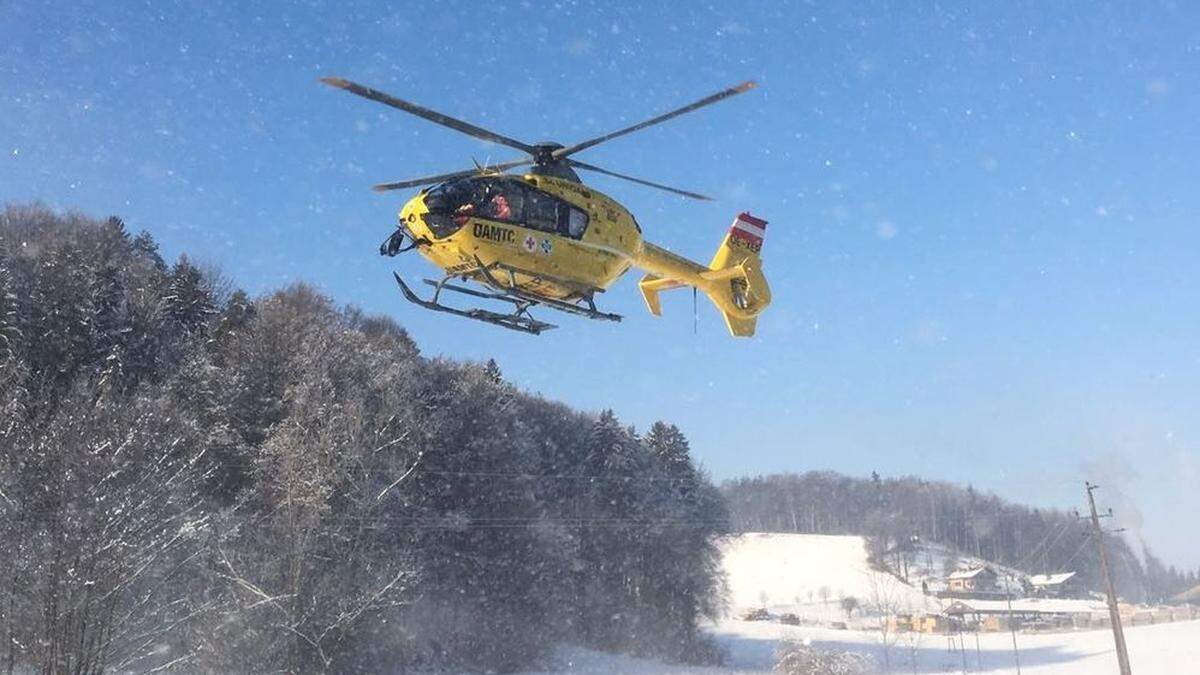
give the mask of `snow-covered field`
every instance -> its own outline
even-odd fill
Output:
[[[852,595],[867,604],[884,594],[901,606],[918,607],[933,601],[905,584],[892,584],[894,577],[870,569],[861,537],[772,534],[748,534],[722,542],[724,565],[730,585],[731,616],[707,629],[728,650],[731,660],[725,668],[692,667],[574,648],[563,648],[549,672],[650,674],[759,673],[771,671],[778,648],[789,641],[806,641],[818,647],[864,653],[873,659],[879,672],[914,673],[1017,673],[1011,636],[1007,633],[988,633],[964,635],[961,643],[947,635],[892,634],[885,654],[880,632],[873,630],[839,630],[823,625],[790,626],[774,622],[746,622],[733,618],[741,611],[766,605],[773,614],[788,610],[816,623],[843,618],[837,599]],[[1071,675],[1117,672],[1111,633],[1103,630],[1016,635],[1022,674],[1049,673]],[[1200,673],[1200,620],[1126,628],[1126,636],[1133,668],[1139,675]],[[822,588],[829,588],[829,602],[821,600]],[[870,621],[854,620],[850,626]]]
[[[877,633],[782,625],[777,623],[725,621],[711,631],[732,653],[728,668],[698,668],[577,649],[564,650],[560,657],[559,669],[569,673],[690,674],[717,673],[760,673],[772,670],[776,648],[786,640],[809,640],[816,646],[869,653],[880,671],[886,673],[881,642]],[[1006,633],[980,634],[978,652],[972,635],[965,636],[965,653],[950,645],[950,639],[943,635],[924,635],[914,644],[902,639],[889,647],[891,673],[962,673],[985,673],[1000,675],[1017,674],[1010,635]],[[1017,634],[1022,674],[1088,675],[1117,672],[1111,633],[1103,630],[1052,634]],[[1133,670],[1140,675],[1178,675],[1200,672],[1200,620],[1127,628],[1126,635]]]
[[[791,534],[748,533],[722,540],[721,549],[730,590],[730,609],[734,617],[748,609],[765,607],[775,614],[791,612],[805,619],[827,622],[846,618],[839,604],[843,598],[852,597],[863,607],[887,601],[895,611],[937,611],[937,603],[889,574],[872,569],[867,561],[866,545],[863,537]]]

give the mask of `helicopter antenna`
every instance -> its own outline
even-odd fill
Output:
[[[482,164],[472,155],[472,161],[476,168],[476,172],[481,175],[487,175],[493,173],[500,173],[503,171],[489,167],[490,157],[485,158]]]

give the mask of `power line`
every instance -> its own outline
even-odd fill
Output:
[[[474,471],[429,469],[419,468],[415,473],[426,475],[492,478],[515,478],[531,480],[539,480],[543,479],[626,482],[673,482],[677,483],[708,486],[713,484],[707,477],[698,473],[694,476],[672,476],[637,474],[606,474],[546,473],[478,470]],[[222,458],[215,460],[218,465],[243,466],[256,466],[260,463],[253,458]]]
[[[1024,556],[1013,566],[1019,569],[1024,569],[1025,563],[1029,561],[1041,552],[1042,547],[1047,544],[1051,536],[1054,532],[1053,528],[1047,528],[1043,538]],[[1060,530],[1061,535],[1061,529],[1065,529],[1066,523]]]
[[[1048,529],[1046,534],[1038,545],[1018,563],[1015,567],[1019,569],[1024,569],[1026,563],[1033,561],[1042,550],[1044,545],[1047,552],[1052,547],[1072,525],[1072,521],[1068,519],[1063,524],[1052,541],[1047,542],[1053,530]]]
[[[1063,565],[1064,568],[1068,568],[1071,564],[1079,555],[1086,547],[1089,542],[1087,538],[1084,538],[1077,549]]]

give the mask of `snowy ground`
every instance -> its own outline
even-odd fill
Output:
[[[866,605],[882,599],[904,611],[937,602],[889,575],[870,569],[861,537],[775,534],[746,534],[721,542],[730,590],[731,617],[709,627],[708,632],[730,652],[730,663],[724,668],[700,668],[564,647],[548,672],[649,674],[758,673],[771,671],[778,648],[788,641],[807,641],[819,647],[865,653],[875,661],[879,672],[912,673],[1016,673],[1012,641],[1009,633],[983,633],[963,636],[963,647],[946,635],[892,634],[886,657],[879,631],[853,628],[870,626],[873,618],[855,615],[849,631],[830,628],[830,622],[844,619],[838,600],[853,595]],[[1112,637],[1108,630],[1016,635],[1022,674],[1052,673],[1070,675],[1117,672]],[[1133,670],[1140,675],[1200,672],[1200,620],[1126,628],[1126,634]],[[794,612],[812,625],[791,626],[773,622],[748,622],[735,619],[743,610],[765,606],[774,614]],[[822,600],[822,589],[828,589],[829,601]]]
[[[697,668],[576,649],[564,649],[559,658],[560,672],[649,674],[758,673],[771,671],[777,647],[787,640],[809,640],[816,646],[868,653],[885,673],[883,651],[878,633],[789,626],[766,622],[726,621],[711,631],[732,653],[728,668]],[[890,646],[889,656],[894,673],[958,673],[965,672],[1003,675],[1016,674],[1011,638],[1007,633],[980,634],[977,653],[973,634],[965,636],[965,654],[952,646],[945,635],[923,635],[915,645],[901,639]],[[1117,671],[1111,633],[1104,630],[1049,634],[1017,634],[1022,674],[1087,675]],[[1200,620],[1126,628],[1126,635],[1132,667],[1138,675],[1198,673],[1200,661]]]
[[[723,540],[720,545],[730,590],[730,609],[733,617],[749,609],[765,607],[774,614],[795,613],[803,619],[824,622],[847,619],[839,606],[844,597],[854,597],[863,608],[882,601],[890,603],[895,612],[938,611],[937,602],[891,575],[871,568],[867,561],[866,543],[862,537],[791,534],[748,533]]]

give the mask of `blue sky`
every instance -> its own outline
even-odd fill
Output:
[[[517,384],[590,410],[610,407],[641,428],[662,417],[684,427],[700,460],[716,477],[829,468],[856,474],[914,474],[974,484],[1026,503],[1081,507],[1085,477],[1102,483],[1101,498],[1171,563],[1200,566],[1194,532],[1180,532],[1178,515],[1200,511],[1200,236],[1198,229],[1200,11],[1183,4],[993,3],[972,8],[916,3],[491,3],[69,3],[0,1],[0,201],[32,201],[99,215],[116,214],[156,235],[166,252],[218,263],[246,289],[261,293],[294,280],[311,280],[340,301],[396,316],[427,354],[496,361]],[[509,149],[488,145],[316,83],[325,74],[354,79],[521,139],[575,141],[619,127],[750,78],[761,88],[719,105],[585,152],[583,161],[718,196],[705,205],[601,177],[590,182],[629,206],[654,242],[706,261],[735,213],[746,209],[770,221],[764,256],[775,299],[753,341],[734,341],[705,303],[694,333],[690,293],[667,298],[663,319],[646,316],[631,273],[602,298],[603,308],[627,315],[618,326],[550,316],[561,328],[536,339],[421,311],[403,302],[389,278],[394,267],[411,279],[437,272],[415,256],[388,261],[374,253],[408,194],[374,195],[369,184],[511,158]]]

